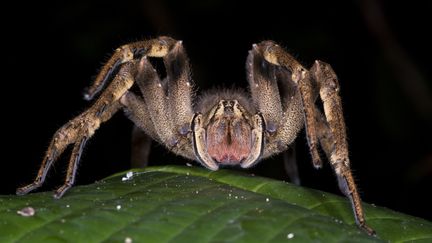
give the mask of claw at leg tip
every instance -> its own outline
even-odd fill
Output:
[[[54,191],[53,198],[56,199],[60,199],[63,195],[65,192],[66,191],[56,191],[55,193]]]
[[[367,234],[371,236],[377,237],[376,231],[374,230],[370,227],[366,225],[364,225],[360,227],[365,231],[366,231]]]
[[[16,195],[23,195],[26,193],[22,192],[24,191],[20,189],[22,188],[18,188],[16,191]]]

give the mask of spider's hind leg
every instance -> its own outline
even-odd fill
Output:
[[[143,130],[136,126],[135,125],[132,132],[131,151],[131,167],[134,168],[143,168],[147,166],[149,161],[150,150],[152,141],[151,137],[146,134]]]
[[[283,156],[284,166],[286,172],[291,182],[297,185],[301,184],[300,176],[299,175],[297,161],[296,157],[295,142],[290,145],[290,146],[287,150],[283,152]]]

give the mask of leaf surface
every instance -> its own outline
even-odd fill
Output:
[[[60,200],[52,199],[52,192],[35,193],[24,196],[0,196],[0,242],[126,242],[130,240],[134,242],[282,242],[290,241],[303,242],[379,242],[383,241],[400,242],[432,242],[432,223],[428,221],[364,203],[367,223],[377,231],[378,238],[368,236],[356,227],[349,202],[346,198],[310,189],[271,179],[253,176],[229,170],[213,172],[198,167],[164,166],[162,167],[150,167],[143,170],[133,170],[133,177],[127,178],[125,172],[119,173],[91,185],[74,187]],[[21,216],[16,212],[26,207],[31,207],[36,210],[35,215],[27,217]]]

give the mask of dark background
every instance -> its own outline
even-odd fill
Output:
[[[267,39],[272,39],[284,46],[308,67],[316,58],[331,63],[339,77],[349,139],[352,167],[364,201],[432,220],[431,200],[429,196],[432,184],[432,96],[430,17],[432,10],[429,1],[400,2],[367,0],[331,2],[291,1],[287,3],[268,1],[248,4],[214,0],[202,1],[154,1],[100,2],[75,1],[50,5],[45,3],[19,4],[12,6],[3,6],[2,51],[3,63],[2,70],[2,157],[0,165],[0,194],[13,194],[16,187],[30,182],[36,173],[52,135],[63,124],[90,105],[82,99],[82,93],[115,48],[128,42],[162,35],[170,35],[183,40],[192,63],[194,79],[201,91],[216,85],[246,87],[244,66],[247,53],[252,44]],[[77,184],[88,184],[129,167],[129,159],[131,122],[120,113],[100,128],[85,150],[77,179]],[[320,172],[312,168],[303,130],[297,142],[300,173],[304,186],[339,193],[335,177],[327,164]],[[264,161],[252,171],[257,174],[287,180],[280,157],[276,156],[270,160]],[[41,190],[50,190],[61,184],[70,150],[51,170],[47,184]],[[188,161],[173,155],[156,144],[151,159],[153,165],[157,161],[167,164],[184,164]]]

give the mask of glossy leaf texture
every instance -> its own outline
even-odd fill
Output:
[[[367,221],[377,232],[378,238],[368,236],[356,227],[350,205],[347,198],[266,178],[254,176],[230,170],[210,171],[196,167],[166,166],[162,167],[150,167],[143,170],[133,170],[133,173],[122,172],[90,185],[73,187],[61,200],[52,199],[52,192],[33,193],[25,196],[0,196],[0,242],[192,242],[361,242],[432,242],[432,223],[428,221],[375,206],[364,204]],[[16,212],[30,206],[36,211],[33,216],[22,216]]]

